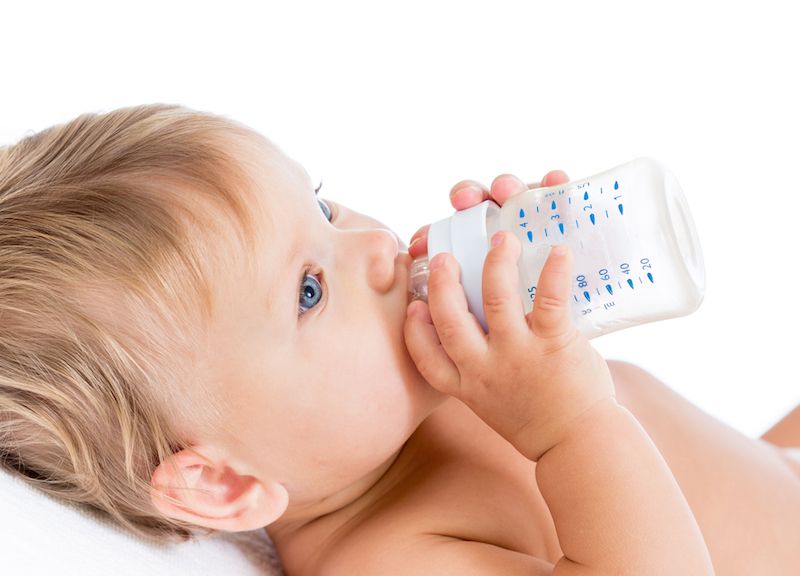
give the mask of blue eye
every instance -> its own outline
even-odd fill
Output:
[[[318,202],[326,218],[329,222],[333,220],[332,212],[330,208],[327,204],[327,203],[320,199],[318,199]]]
[[[301,315],[318,304],[322,297],[322,289],[321,285],[314,275],[306,273],[300,287],[299,296],[298,315]]]

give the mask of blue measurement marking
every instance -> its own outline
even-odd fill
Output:
[[[568,200],[569,204],[571,204],[572,197],[569,197]]]
[[[531,242],[533,242],[533,235],[532,231],[528,231],[527,234],[528,240]]]
[[[588,191],[584,193],[584,200],[588,200]]]
[[[651,283],[654,283],[653,277],[651,273],[647,273],[647,276]]]
[[[574,221],[576,222],[576,227],[579,228],[579,224],[578,220]]]
[[[590,299],[590,295],[588,291],[584,291],[583,295],[587,301],[591,301]]]
[[[536,207],[536,212],[539,213],[539,206]]]
[[[563,236],[564,232],[564,225],[563,223],[559,223],[559,229]]]
[[[546,238],[547,237],[549,237],[547,229],[546,228],[544,230]]]
[[[614,184],[614,189],[617,190],[619,188],[618,181],[615,181]]]
[[[524,209],[520,209],[519,213],[519,217],[522,218],[524,218],[525,214]]]
[[[611,285],[608,284],[607,283],[606,288],[610,295],[611,293],[613,296],[613,291]]]
[[[595,216],[592,212],[590,215],[590,219],[593,225],[595,224]]]
[[[556,202],[557,201],[553,200],[551,205],[551,209],[555,210],[556,208]]]
[[[605,212],[607,218],[609,217],[608,212],[606,209]]]
[[[623,206],[624,205],[620,204],[618,206],[619,211],[622,216],[623,213]]]
[[[633,281],[630,279],[628,279],[627,282],[631,289],[635,288],[634,287]]]
[[[578,300],[577,295],[576,297],[573,293],[573,297],[576,302],[578,302]]]

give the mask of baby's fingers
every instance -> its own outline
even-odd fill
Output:
[[[460,370],[467,369],[483,356],[487,347],[485,334],[477,319],[469,312],[466,297],[459,281],[459,264],[451,254],[442,252],[436,255],[430,260],[430,272],[428,284],[428,300],[431,317],[442,345],[444,349]]]
[[[528,183],[527,186],[529,189],[554,186],[569,182],[569,177],[563,170],[552,170],[547,173],[539,183]]]
[[[556,247],[552,247],[540,274],[534,300],[533,310],[528,316],[528,324],[536,336],[557,341],[564,341],[573,335],[575,328],[572,318],[572,309],[570,300],[572,281],[572,253],[568,245],[564,244]]]
[[[527,185],[519,178],[511,174],[502,174],[494,179],[491,185],[490,193],[492,198],[501,206],[511,197],[528,189]]]
[[[427,238],[430,225],[429,224],[423,226],[415,232],[410,241],[407,251],[412,258],[416,258],[427,254]]]
[[[483,184],[474,180],[462,180],[451,188],[450,195],[451,203],[456,210],[464,210],[480,203],[481,202],[490,198],[489,191]]]
[[[418,370],[425,380],[438,390],[445,393],[457,390],[460,379],[458,371],[455,365],[443,349],[432,321],[427,304],[419,300],[415,300],[410,303],[407,309],[407,316],[404,326],[404,335],[407,349]]]
[[[482,284],[483,305],[490,341],[517,341],[528,332],[528,328],[521,299],[519,295],[519,270],[517,262],[522,248],[519,241],[512,233],[499,231],[492,238],[492,247],[486,257],[483,269]]]

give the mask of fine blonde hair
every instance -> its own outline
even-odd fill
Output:
[[[197,378],[205,320],[211,317],[214,305],[208,282],[214,258],[224,258],[206,239],[226,220],[244,247],[253,235],[244,193],[249,183],[232,145],[256,134],[233,120],[175,105],[158,104],[123,108],[102,114],[84,114],[71,121],[25,137],[13,145],[0,147],[0,459],[2,466],[53,497],[93,507],[142,537],[183,541],[197,535],[196,527],[161,515],[150,501],[150,479],[156,466],[189,443],[187,422],[213,422],[214,405],[196,402],[204,386]]]

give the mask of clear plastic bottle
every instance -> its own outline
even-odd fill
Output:
[[[461,280],[470,310],[487,330],[482,303],[482,269],[492,235],[501,229],[515,232],[522,245],[519,285],[525,313],[533,308],[539,276],[552,244],[570,244],[573,254],[572,310],[575,324],[588,339],[636,325],[686,315],[696,310],[702,302],[705,286],[704,262],[698,236],[685,198],[674,175],[654,159],[640,158],[591,177],[557,186],[532,189],[510,198],[502,207],[490,200],[431,224],[428,234],[428,256],[413,261],[409,283],[413,298],[427,299],[428,258],[442,251],[451,252],[460,264]]]

